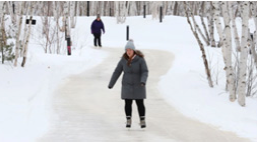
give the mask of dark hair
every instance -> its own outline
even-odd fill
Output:
[[[129,59],[129,57],[126,52],[125,52],[122,57],[124,57],[127,61],[128,59],[127,65],[130,66],[132,59]],[[140,51],[138,50],[134,50],[134,56],[135,54],[142,58],[144,58],[144,54]]]

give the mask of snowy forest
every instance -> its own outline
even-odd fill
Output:
[[[128,16],[139,16],[144,14],[151,15],[153,19],[158,19],[160,15],[160,8],[162,8],[162,13],[163,17],[167,15],[181,16],[186,17],[192,31],[199,45],[201,50],[208,81],[210,88],[214,84],[211,78],[211,73],[205,51],[203,46],[221,47],[224,60],[227,80],[226,83],[226,90],[229,91],[229,101],[235,101],[238,96],[238,101],[241,106],[245,106],[245,96],[255,96],[257,92],[257,48],[256,44],[257,38],[257,28],[253,32],[249,30],[248,20],[253,19],[257,27],[257,2],[208,2],[204,2],[158,1],[149,2],[141,1],[78,1],[70,1],[60,2],[58,1],[32,2],[20,1],[22,2],[0,1],[0,8],[3,10],[0,12],[1,28],[1,39],[2,63],[6,60],[10,60],[14,61],[14,66],[17,66],[17,59],[22,56],[23,60],[21,66],[25,66],[28,47],[31,31],[32,21],[30,21],[28,26],[22,25],[23,17],[29,20],[33,20],[33,16],[40,16],[42,20],[43,35],[46,40],[42,44],[46,53],[58,53],[62,50],[61,41],[70,35],[70,30],[75,28],[77,17],[82,16],[94,16],[98,14],[102,16],[111,16],[117,18],[117,23],[124,23]],[[242,18],[242,34],[238,35],[235,19]],[[197,24],[194,16],[200,16],[202,26]],[[220,40],[215,40],[215,34],[218,34]],[[21,35],[22,30],[24,30],[25,35]],[[225,20],[220,20],[221,16]],[[55,21],[55,26],[51,23]],[[216,27],[216,33],[213,32]]]
[[[228,103],[237,102],[241,108],[247,107],[246,98],[257,98],[257,1],[0,1],[0,54],[1,66],[5,65],[6,70],[10,70],[20,68],[24,71],[29,63],[28,55],[32,50],[29,45],[31,43],[39,45],[45,55],[57,55],[61,56],[72,57],[78,43],[77,35],[75,31],[78,26],[79,20],[88,17],[95,17],[99,15],[103,18],[112,18],[117,25],[127,25],[128,18],[139,17],[144,21],[148,15],[158,24],[162,24],[166,21],[167,17],[176,16],[180,18],[184,18],[189,27],[181,30],[191,31],[189,36],[194,38],[199,49],[200,58],[203,63],[198,64],[203,67],[204,78],[209,89],[215,88],[220,82],[224,82],[224,91],[228,96]],[[220,49],[221,57],[221,62],[224,67],[215,69],[211,62],[212,61],[211,54],[218,49]],[[219,75],[220,70],[225,73],[223,80]],[[84,26],[85,30],[90,30],[89,24]],[[180,58],[184,61],[188,61],[188,58]],[[168,36],[166,38],[170,39],[172,37]],[[126,32],[126,28],[122,32]]]

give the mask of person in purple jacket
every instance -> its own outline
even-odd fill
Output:
[[[94,20],[91,26],[91,32],[94,36],[94,45],[97,46],[97,42],[99,46],[102,47],[101,40],[101,30],[103,30],[103,35],[105,32],[105,30],[104,25],[101,19],[100,20],[100,15],[97,15],[97,16],[96,20]]]

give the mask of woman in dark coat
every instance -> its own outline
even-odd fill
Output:
[[[91,26],[91,32],[94,36],[94,45],[97,46],[97,42],[99,46],[102,47],[101,40],[101,31],[102,29],[104,34],[105,32],[105,30],[104,25],[101,19],[100,20],[100,16],[98,15],[96,20],[94,20]]]
[[[127,121],[126,127],[130,128],[131,126],[132,108],[132,103],[134,99],[136,103],[137,104],[140,121],[141,128],[145,128],[146,127],[145,116],[145,111],[144,100],[146,97],[146,89],[145,87],[148,75],[148,69],[145,61],[144,56],[140,51],[135,50],[135,47],[132,40],[129,40],[125,47],[125,51],[126,51],[123,55],[123,56],[119,62],[112,76],[108,87],[111,89],[115,84],[122,72],[124,72],[122,82],[121,98],[126,101],[125,102],[125,110]]]

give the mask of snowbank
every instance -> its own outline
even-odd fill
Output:
[[[256,98],[247,98],[247,103],[246,107],[242,107],[238,106],[237,102],[232,103],[228,101],[228,93],[225,93],[225,87],[224,83],[225,79],[220,49],[206,48],[213,71],[213,80],[219,79],[219,83],[213,88],[209,88],[206,78],[200,51],[196,41],[185,18],[183,17],[166,16],[162,24],[157,20],[152,20],[150,15],[145,19],[141,17],[128,17],[125,24],[117,24],[115,18],[107,17],[102,18],[107,32],[102,37],[102,43],[104,47],[121,47],[123,53],[126,40],[126,26],[129,25],[130,29],[130,38],[134,39],[135,43],[137,49],[157,49],[169,51],[175,55],[175,59],[170,70],[162,77],[158,88],[169,104],[170,104],[186,116],[217,126],[221,129],[236,132],[239,136],[246,137],[254,141],[257,141],[257,103]],[[32,38],[29,45],[29,54],[27,63],[25,68],[18,67],[14,68],[8,63],[0,66],[0,92],[0,141],[33,141],[46,132],[49,126],[49,116],[51,112],[50,105],[50,98],[57,85],[65,79],[68,75],[79,73],[85,70],[93,67],[102,61],[108,54],[92,47],[92,36],[90,33],[90,25],[95,17],[78,17],[76,28],[72,30],[73,47],[72,52],[72,56],[50,54],[44,54],[43,48],[37,44],[40,39],[40,32],[34,30]],[[36,21],[40,21],[39,17]]]

